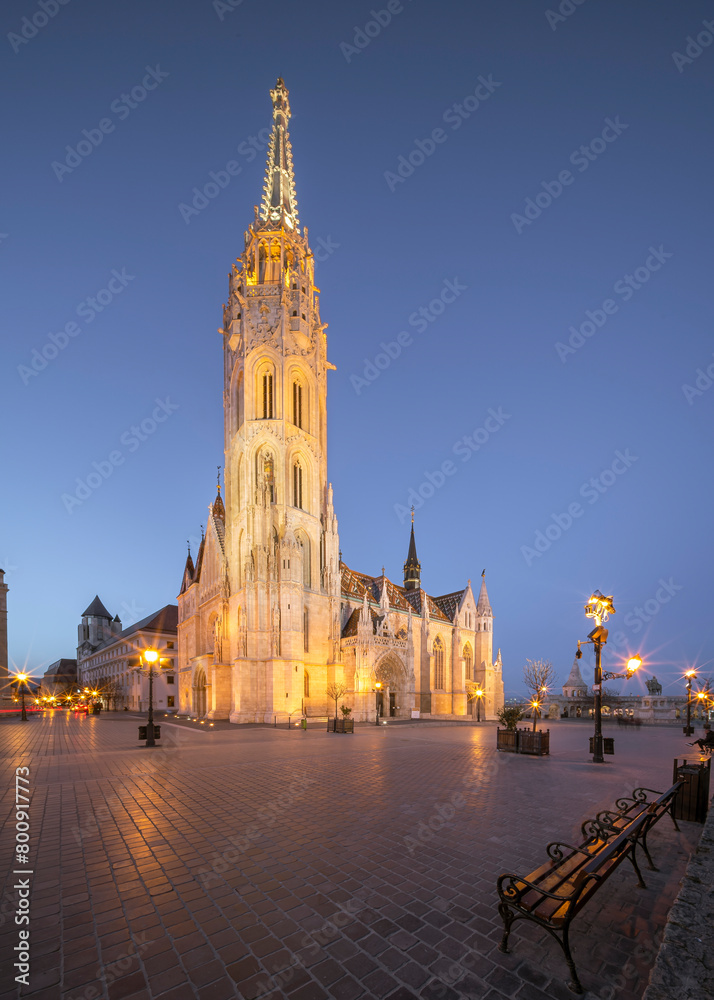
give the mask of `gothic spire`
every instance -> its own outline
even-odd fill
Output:
[[[482,573],[482,582],[477,604],[477,614],[481,615],[491,611],[490,603],[487,591],[485,579],[485,568]]]
[[[288,91],[282,78],[278,78],[275,89],[270,91],[273,104],[273,127],[269,144],[263,195],[259,213],[261,221],[272,229],[283,225],[290,230],[299,232],[299,224],[291,144],[289,138],[288,123],[291,116]]]
[[[414,509],[412,506],[412,520],[410,541],[407,559],[404,565],[404,586],[406,590],[420,589],[420,574],[421,566],[418,560],[417,555],[414,530]]]
[[[225,520],[225,510],[223,501],[221,495],[220,472],[220,467],[219,465],[218,470],[217,495],[212,506],[212,511],[215,516]]]

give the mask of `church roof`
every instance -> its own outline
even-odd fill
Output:
[[[569,675],[563,686],[565,688],[586,688],[587,686],[582,676],[577,658],[575,658]]]
[[[270,91],[273,107],[273,126],[269,145],[263,194],[260,210],[260,217],[263,223],[272,229],[282,225],[295,232],[299,232],[299,223],[291,144],[289,138],[288,124],[291,116],[288,91],[282,78],[278,78],[275,89]]]
[[[97,594],[94,599],[83,613],[81,617],[100,617],[105,618],[111,621],[112,617],[103,604]]]
[[[433,598],[434,601],[438,606],[451,621],[454,621],[464,595],[465,589],[453,593]]]
[[[418,614],[422,614],[422,604],[421,595],[425,592],[419,589],[409,590],[395,584],[387,578],[382,576],[374,577],[351,570],[342,562],[342,592],[345,597],[363,598],[366,593],[369,600],[376,604],[380,603],[383,581],[387,586],[387,593],[391,610],[408,613],[410,607]],[[425,595],[428,605],[428,612],[430,617],[452,623],[434,598]]]

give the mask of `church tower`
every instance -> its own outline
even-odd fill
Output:
[[[340,588],[338,527],[327,477],[327,371],[333,367],[327,360],[326,324],[322,323],[307,228],[300,229],[289,127],[291,115],[288,92],[281,78],[272,92],[273,120],[262,200],[244,237],[244,250],[229,273],[229,296],[223,310],[225,473],[225,542],[226,578],[221,660],[233,666],[231,721],[272,721],[274,713],[299,711],[308,702],[315,711],[340,658],[339,604]],[[215,717],[226,715],[215,705]]]

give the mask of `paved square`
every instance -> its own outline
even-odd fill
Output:
[[[91,717],[56,715],[1,723],[4,830],[0,873],[4,881],[0,913],[0,999],[29,995],[35,1000],[226,1000],[230,997],[355,1000],[360,997],[443,1000],[465,997],[529,1000],[573,997],[565,985],[567,969],[559,946],[533,924],[516,923],[508,956],[496,950],[501,934],[494,883],[504,870],[525,874],[544,860],[548,841],[578,842],[580,822],[639,785],[665,790],[671,785],[672,759],[686,749],[680,729],[605,730],[615,737],[616,755],[601,767],[588,762],[588,722],[552,723],[550,757],[540,759],[495,753],[495,727],[425,723],[388,727],[358,727],[354,736],[260,728],[163,724],[161,746],[152,751],[136,744],[138,718],[112,713]],[[678,835],[667,817],[653,830],[650,845],[659,873],[642,869],[648,889],[637,889],[630,865],[623,865],[573,924],[572,947],[587,996],[628,1000],[642,996],[656,950],[656,940],[702,827],[684,822]],[[30,767],[31,811],[30,987],[17,988],[11,968],[17,937],[14,862],[14,772],[17,766]]]

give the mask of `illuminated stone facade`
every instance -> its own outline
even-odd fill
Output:
[[[272,92],[273,122],[263,197],[229,277],[229,298],[223,309],[225,486],[210,506],[207,527],[195,564],[189,552],[179,597],[179,710],[235,722],[269,722],[305,712],[315,716],[335,709],[326,692],[330,683],[344,683],[348,689],[339,701],[352,707],[355,719],[374,718],[377,702],[376,682],[380,679],[383,714],[410,717],[414,710],[430,715],[463,716],[468,713],[467,679],[484,685],[483,707],[490,716],[503,702],[500,656],[492,663],[492,615],[484,582],[477,602],[469,587],[441,598],[429,598],[421,588],[413,533],[403,586],[351,571],[341,562],[332,488],[327,479],[327,359],[326,324],[322,323],[307,228],[300,231],[288,124],[290,116],[288,93],[281,79]]]

